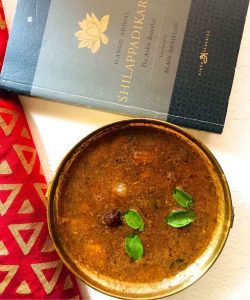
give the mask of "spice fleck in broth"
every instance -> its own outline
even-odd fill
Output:
[[[195,261],[206,249],[211,239],[217,223],[219,198],[217,185],[214,175],[213,167],[191,143],[170,130],[166,131],[160,129],[140,126],[135,126],[107,133],[81,150],[71,164],[64,178],[59,185],[60,200],[58,210],[57,229],[60,239],[73,261],[85,268],[90,272],[113,279],[134,283],[156,282],[175,275]],[[174,211],[186,211],[190,210],[195,216],[191,223],[179,228],[175,228],[166,223],[166,217]],[[137,259],[133,259],[128,253],[126,246],[126,238],[134,236],[140,240],[143,247],[143,254]],[[192,197],[189,208],[181,208],[172,193],[177,187]],[[139,216],[143,224],[140,229],[134,229],[126,222],[125,214],[129,211]]]

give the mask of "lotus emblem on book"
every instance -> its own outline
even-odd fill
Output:
[[[80,42],[78,46],[78,48],[88,48],[93,54],[97,52],[100,48],[101,42],[106,45],[107,44],[109,40],[106,34],[103,33],[107,30],[107,28],[109,20],[109,15],[107,15],[103,16],[101,20],[99,21],[93,12],[90,17],[90,15],[86,13],[86,18],[79,22],[79,27],[80,25],[81,30],[75,33],[75,35],[78,39]]]

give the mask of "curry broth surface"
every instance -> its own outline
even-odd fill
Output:
[[[216,186],[212,175],[213,171],[206,161],[198,151],[174,134],[154,128],[131,127],[114,133],[110,133],[95,142],[80,153],[72,164],[67,175],[61,187],[57,229],[61,240],[74,261],[90,271],[113,279],[136,283],[147,282],[156,282],[172,276],[184,269],[200,256],[208,245],[216,225],[218,214],[218,198]],[[103,224],[102,219],[103,214],[112,209],[118,210],[123,214],[129,209],[135,209],[144,220],[145,226],[143,233],[137,233],[140,237],[144,246],[144,255],[141,260],[135,262],[126,254],[124,244],[125,237],[136,231],[128,227],[124,222],[119,226],[112,228]],[[191,208],[196,212],[197,218],[192,224],[182,228],[173,228],[165,223],[165,217],[173,210],[181,209],[172,196],[173,189],[178,186],[182,188],[193,197],[193,204]]]

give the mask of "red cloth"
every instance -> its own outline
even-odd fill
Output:
[[[45,197],[46,187],[46,181],[42,173],[39,160],[24,113],[18,100],[0,92],[0,298],[7,299],[13,299],[17,298],[28,299],[79,299],[79,291],[74,276],[70,274],[57,255],[51,243],[48,233],[46,218],[46,201]]]

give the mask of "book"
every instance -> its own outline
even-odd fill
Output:
[[[16,11],[0,79],[0,87],[22,94],[43,97],[57,101],[139,117],[155,118],[171,122],[178,125],[219,133],[223,130],[230,93],[249,0],[125,0],[73,0],[18,0]]]

